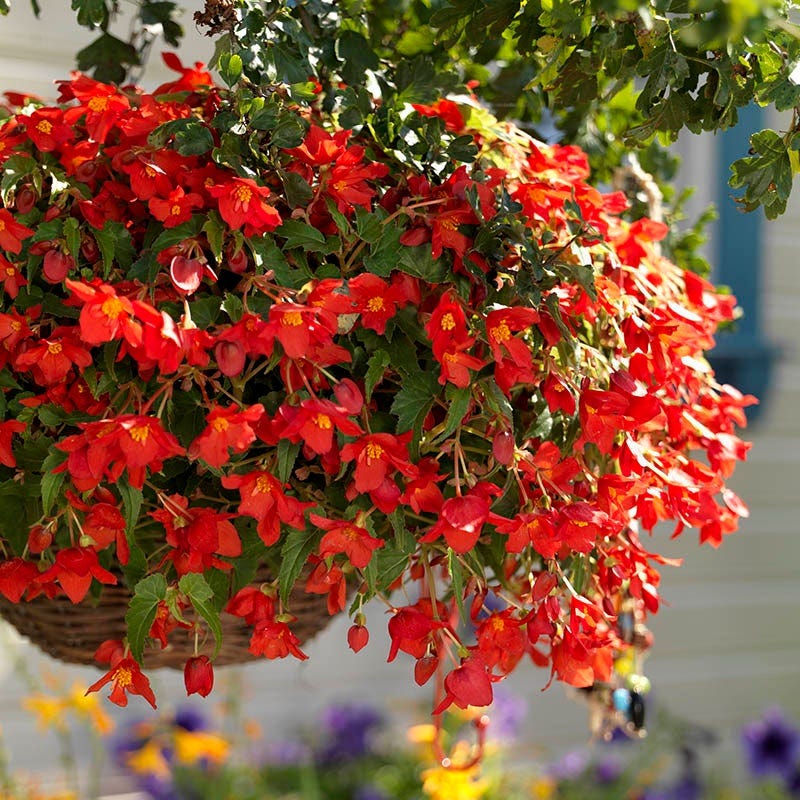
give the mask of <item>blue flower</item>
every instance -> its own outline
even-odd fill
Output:
[[[763,718],[748,724],[743,730],[742,739],[750,771],[753,776],[764,776],[771,775],[788,776],[796,768],[798,755],[800,754],[800,731],[783,716],[779,709],[770,709],[764,714]]]

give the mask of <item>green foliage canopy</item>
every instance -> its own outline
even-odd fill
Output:
[[[178,46],[182,33],[180,18],[187,11],[216,38],[214,62],[223,78],[234,84],[240,78],[259,88],[284,86],[299,102],[313,90],[309,78],[320,80],[330,106],[339,106],[344,124],[355,127],[365,123],[369,91],[380,88],[385,110],[381,124],[392,128],[394,111],[407,102],[427,103],[477,80],[481,97],[499,117],[511,116],[537,133],[555,127],[563,139],[580,145],[592,156],[597,178],[606,179],[626,151],[639,150],[649,170],[663,178],[671,177],[658,148],[675,140],[683,128],[693,132],[722,130],[737,124],[738,110],[751,103],[788,112],[785,131],[763,130],[752,136],[750,150],[732,164],[731,182],[745,211],[762,206],[770,219],[783,212],[800,162],[800,28],[789,19],[795,4],[786,0],[604,0],[318,0],[212,0],[181,4],[167,0],[135,0],[137,23],[128,42],[112,34],[110,26],[119,10],[117,0],[71,0],[78,24],[98,30],[98,38],[77,54],[77,66],[101,80],[121,83],[143,63],[159,32],[169,46]],[[0,12],[8,12],[10,0],[0,0]]]

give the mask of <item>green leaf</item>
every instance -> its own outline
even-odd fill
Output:
[[[317,229],[301,220],[289,219],[274,231],[275,234],[285,238],[287,250],[298,246],[307,251],[324,251],[326,242],[325,235]]]
[[[299,146],[302,143],[305,136],[306,129],[301,119],[292,113],[285,113],[279,119],[272,131],[270,142],[273,146],[280,148],[291,148]]]
[[[247,239],[247,242],[254,254],[259,275],[271,270],[274,274],[276,281],[280,286],[298,289],[314,276],[308,268],[297,268],[290,266],[285,256],[276,243],[273,236],[266,236]]]
[[[85,73],[90,71],[97,80],[108,83],[124,83],[129,67],[141,65],[138,51],[130,44],[107,32],[104,33],[76,54],[77,68]]]
[[[219,315],[222,301],[219,297],[213,296],[206,296],[192,301],[190,305],[190,310],[193,322],[197,325],[197,327],[204,330],[210,328],[216,321]]]
[[[383,233],[383,222],[387,215],[381,208],[371,213],[360,207],[356,207],[356,229],[359,236],[362,240],[372,244],[379,241]]]
[[[68,217],[64,222],[64,236],[70,255],[77,260],[79,253],[81,241],[80,228],[79,221],[74,217]]]
[[[289,95],[293,100],[303,102],[313,102],[317,96],[317,88],[315,83],[306,81],[291,84],[287,89]]]
[[[90,27],[99,26],[108,19],[108,10],[106,4],[106,0],[72,0],[71,5],[72,10],[77,11],[77,19],[79,24],[83,26]]]
[[[267,131],[272,130],[276,127],[279,117],[279,107],[273,103],[267,105],[254,114],[250,120],[250,127],[259,131]]]
[[[390,363],[390,355],[384,350],[376,350],[369,359],[367,370],[365,377],[365,394],[367,403],[371,400],[372,392],[375,386],[380,383],[386,370]]]
[[[181,577],[178,585],[179,591],[187,597],[195,610],[204,620],[213,634],[215,641],[215,647],[212,659],[216,657],[222,645],[222,629],[219,611],[214,604],[214,593],[203,575],[198,573],[188,573]]]
[[[732,174],[729,183],[733,189],[744,189],[744,194],[738,200],[746,210],[751,210],[760,205],[764,206],[766,216],[771,219],[784,212],[792,186],[792,171],[790,155],[786,144],[781,136],[773,130],[765,129],[750,136],[751,151],[754,155],[735,161],[731,166]]]
[[[226,229],[218,215],[210,213],[201,229],[205,234],[214,257],[219,263],[223,258],[223,246]]]
[[[188,117],[169,121],[158,126],[149,134],[147,140],[149,145],[156,148],[165,148],[170,141],[174,142],[174,149],[184,156],[201,155],[210,151],[214,146],[214,140],[211,130],[201,121],[193,117]]]
[[[224,53],[219,58],[217,67],[221,77],[229,87],[233,87],[241,77],[243,69],[243,62],[241,56],[237,53]]]
[[[415,537],[408,529],[405,523],[405,515],[402,509],[399,507],[387,515],[393,529],[395,536],[395,543],[399,551],[407,555],[409,555],[415,552],[417,543]]]
[[[42,464],[41,492],[42,502],[42,510],[44,515],[48,515],[55,505],[57,499],[61,493],[61,489],[66,477],[66,471],[53,474],[53,470],[66,460],[67,454],[60,451],[52,451],[47,457]]]
[[[396,267],[407,273],[431,283],[440,283],[447,279],[449,272],[448,264],[442,259],[433,259],[431,245],[425,244],[420,246],[410,247],[403,247],[400,253],[400,257]]]
[[[309,204],[313,197],[313,191],[311,187],[302,176],[294,172],[289,172],[281,170],[279,174],[283,183],[287,202],[292,208],[305,207]]]
[[[410,447],[412,457],[417,458],[423,423],[440,389],[435,375],[421,372],[404,378],[401,388],[396,394],[391,407],[391,413],[397,417],[397,433],[403,433],[409,429],[413,431]]]
[[[385,546],[375,551],[365,571],[365,576],[369,589],[368,597],[380,592],[385,592],[388,588],[408,567],[409,555],[394,547],[392,543],[387,542]]]
[[[167,584],[164,575],[160,573],[156,573],[139,581],[134,588],[134,593],[125,616],[128,635],[128,643],[133,657],[137,662],[142,663],[144,646],[156,615],[159,602],[166,599],[167,591]]]
[[[301,443],[293,443],[286,439],[281,439],[278,443],[276,450],[277,457],[276,476],[283,483],[287,482],[291,476],[297,456],[300,453]]]
[[[464,606],[464,586],[465,584],[462,564],[459,556],[452,548],[448,547],[448,570],[450,574],[453,596],[456,602],[460,617],[462,621],[465,619]]]
[[[143,500],[143,494],[141,490],[131,486],[126,476],[122,475],[117,482],[117,487],[120,493],[123,503],[123,512],[126,523],[126,532],[131,535],[138,521]]]
[[[404,230],[398,224],[383,224],[380,239],[371,246],[369,254],[364,257],[364,267],[368,272],[384,277],[389,277],[392,271],[397,268],[401,251],[406,248],[399,242]]]
[[[237,294],[233,293],[227,293],[221,304],[221,308],[227,313],[231,321],[235,323],[239,321],[242,317],[244,312],[243,302]]]
[[[453,433],[460,424],[466,414],[472,399],[472,390],[470,386],[460,388],[448,383],[445,392],[445,398],[448,405],[448,410],[445,419],[445,427],[441,434],[436,437],[440,441],[445,439]]]
[[[94,229],[93,234],[102,255],[104,273],[103,277],[107,279],[111,271],[112,266],[115,260],[124,268],[130,267],[132,261],[133,249],[129,233],[122,223],[112,220],[106,220],[102,230]]]
[[[196,215],[188,221],[172,228],[165,229],[160,233],[151,246],[151,250],[155,253],[159,253],[165,249],[182,243],[184,240],[193,238],[199,234],[204,224],[203,218],[198,215]]]
[[[352,30],[345,30],[337,37],[336,44],[337,54],[345,63],[341,70],[342,76],[346,84],[357,85],[363,83],[366,70],[376,70],[379,65],[379,60],[366,39],[362,34]]]
[[[293,529],[289,532],[281,549],[281,561],[278,576],[279,591],[282,602],[287,605],[292,590],[309,556],[318,544],[320,537],[319,532],[312,527],[310,531]]]

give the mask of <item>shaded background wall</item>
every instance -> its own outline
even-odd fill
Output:
[[[697,722],[733,730],[770,704],[782,704],[793,716],[800,716],[800,593],[798,587],[800,496],[800,360],[795,343],[800,315],[800,200],[799,196],[782,219],[761,226],[741,237],[742,218],[729,215],[718,228],[708,256],[713,260],[723,253],[722,280],[758,269],[760,288],[747,281],[739,299],[747,314],[759,317],[761,341],[782,346],[781,357],[774,364],[767,402],[748,437],[754,444],[748,462],[740,466],[731,485],[750,504],[751,516],[719,551],[699,547],[694,531],[671,543],[667,534],[655,536],[650,549],[687,559],[681,570],[665,569],[663,594],[668,604],[652,624],[658,643],[646,666],[660,701],[675,712]],[[413,686],[411,661],[384,664],[388,648],[381,607],[371,608],[372,642],[358,657],[345,647],[346,620],[338,620],[308,648],[309,662],[264,662],[241,669],[241,689],[247,712],[272,733],[312,719],[331,700],[353,699],[383,701],[405,712],[416,700],[425,708],[430,693]],[[0,89],[27,90],[52,98],[54,80],[68,76],[75,52],[92,38],[76,26],[66,0],[46,2],[41,20],[35,21],[26,0],[16,0],[11,16],[0,19]],[[587,713],[582,704],[569,702],[559,685],[542,694],[547,674],[524,666],[505,684],[529,704],[525,731],[533,753],[555,751],[585,742]],[[11,746],[15,769],[56,769],[51,741],[19,707],[19,697],[27,691],[24,681],[12,672],[0,681],[0,724]],[[701,186],[694,207],[728,197],[718,159],[722,137],[688,137],[681,146],[684,156],[683,181]],[[90,668],[66,668],[24,646],[21,654],[31,674],[58,673],[67,684],[76,679],[88,686],[99,674]],[[208,59],[212,44],[194,31],[189,13],[185,21],[187,40],[180,53],[184,62]],[[160,672],[154,682],[163,707],[183,702],[182,676]],[[747,350],[746,339],[738,338],[739,366],[766,364],[768,350]],[[154,52],[143,84],[154,86],[168,75]],[[114,710],[119,719],[145,716],[150,708],[135,698],[127,712]],[[754,235],[760,237],[755,255],[743,245]],[[0,673],[9,650],[0,639]],[[738,231],[739,246],[719,247]]]

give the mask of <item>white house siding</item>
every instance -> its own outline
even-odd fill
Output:
[[[800,553],[798,522],[800,515],[800,360],[795,342],[800,321],[800,269],[798,265],[800,197],[782,219],[767,226],[765,243],[763,313],[768,338],[785,347],[776,369],[768,405],[758,426],[749,433],[754,445],[748,462],[740,467],[731,485],[751,505],[751,518],[717,551],[699,545],[692,531],[673,543],[662,533],[652,541],[652,550],[686,557],[684,568],[664,571],[663,594],[668,605],[652,624],[658,643],[646,666],[661,703],[693,720],[733,729],[768,705],[778,703],[800,718],[797,682],[800,677],[800,597],[796,579]],[[260,663],[237,670],[246,714],[259,720],[269,736],[315,719],[317,712],[331,701],[344,699],[382,702],[407,715],[417,700],[424,708],[430,696],[412,685],[410,661],[384,664],[388,649],[380,607],[371,609],[373,639],[367,650],[355,656],[344,645],[347,620],[340,620],[308,647],[309,662]],[[53,97],[53,80],[67,76],[74,52],[92,37],[76,28],[65,1],[44,3],[43,20],[34,21],[26,0],[15,0],[12,16],[0,20],[0,89],[26,90]],[[546,673],[523,667],[507,682],[507,687],[525,698],[530,709],[525,731],[533,754],[561,749],[586,740],[586,711],[580,704],[568,702],[558,685],[542,694]],[[12,676],[0,681],[0,725],[10,746],[15,769],[56,770],[57,757],[53,739],[36,731],[32,720],[20,710],[19,699],[26,690],[23,681]],[[99,674],[90,668],[66,668],[26,648],[24,658],[31,674],[57,673],[66,685],[77,679],[87,685]],[[691,181],[701,174],[709,187],[714,179],[709,172],[713,139],[692,140],[686,173]],[[183,702],[182,676],[163,672],[156,675],[157,693],[164,708]],[[191,44],[181,52],[185,63],[208,57],[210,43],[195,33],[187,16]],[[120,721],[146,715],[150,709],[135,697],[128,711],[112,709]],[[162,81],[166,73],[156,60],[145,85]],[[702,208],[711,191],[706,187],[697,205]],[[211,710],[217,706],[213,696],[204,705]]]

